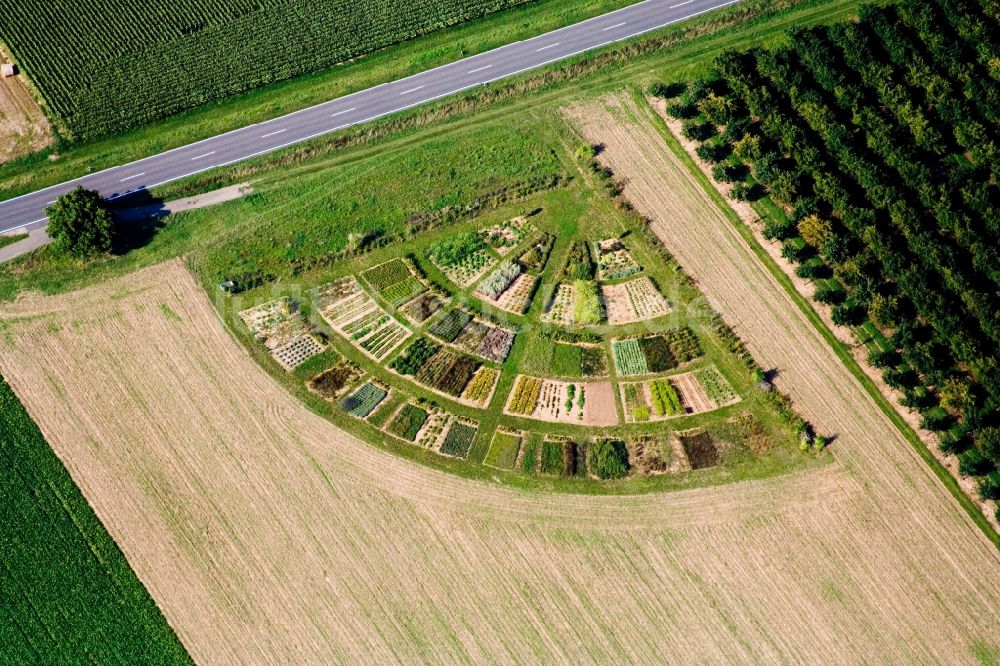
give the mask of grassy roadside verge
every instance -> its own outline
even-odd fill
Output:
[[[0,500],[5,508],[0,514],[0,538],[4,553],[0,567],[4,582],[4,602],[0,606],[0,661],[7,663],[71,663],[85,658],[94,663],[139,663],[190,664],[190,658],[156,605],[64,467],[6,382],[0,377],[0,458],[4,470],[0,478]]]
[[[705,68],[716,54],[725,49],[747,47],[782,38],[789,26],[841,21],[855,11],[857,0],[743,0],[740,4],[544,67],[375,121],[323,136],[220,169],[215,169],[156,188],[153,194],[162,198],[190,196],[212,188],[259,177],[273,169],[321,163],[322,159],[359,145],[377,145],[388,137],[395,139],[431,125],[443,130],[450,121],[452,132],[463,119],[479,119],[487,115],[507,114],[557,105],[581,96],[596,94],[628,82],[643,82],[666,69],[686,78]]]
[[[985,517],[974,502],[970,500],[951,473],[943,466],[889,402],[852,356],[848,347],[828,329],[810,302],[797,291],[789,278],[760,245],[749,228],[739,218],[723,199],[679,143],[660,118],[650,108],[648,112],[649,118],[671,151],[684,163],[741,236],[749,245],[758,258],[790,296],[797,306],[833,350],[844,365],[877,404],[880,410],[896,427],[910,444],[919,457],[923,460],[989,540],[1000,549],[1000,536]],[[637,99],[643,109],[649,109],[640,93],[636,90]]]
[[[0,167],[0,200],[159,152],[209,136],[292,111],[575,22],[630,4],[622,0],[542,0],[526,7],[502,12],[406,43],[326,71],[302,77],[195,110],[113,138],[73,148],[52,162],[42,153]],[[318,146],[338,147],[371,141],[373,137],[431,123],[455,114],[472,111],[503,101],[520,100],[528,93],[556,88],[570,80],[587,87],[617,84],[668,66],[688,71],[700,68],[720,49],[752,45],[778,36],[790,26],[842,20],[854,12],[859,0],[743,0],[739,4],[471,91],[377,121],[308,141],[236,166],[263,163],[286,165],[293,155],[315,154]],[[201,174],[205,179],[234,169],[230,167]]]
[[[382,83],[404,77],[568,25],[632,4],[637,0],[537,0],[531,3],[443,29],[322,71],[304,75],[184,112],[170,118],[118,135],[82,144],[47,150],[0,166],[0,200],[106,168],[134,160],[240,127],[272,118]],[[58,160],[49,158],[59,153]]]
[[[462,97],[367,125],[351,143],[343,134],[327,136],[248,161],[172,183],[157,190],[156,194],[168,198],[198,193],[217,186],[254,179],[256,191],[284,189],[322,170],[329,173],[360,164],[379,169],[394,168],[393,161],[428,140],[452,140],[492,123],[513,127],[558,113],[558,106],[629,83],[643,83],[667,70],[679,78],[693,75],[709,64],[713,56],[725,48],[741,48],[779,38],[789,27],[841,20],[855,12],[858,0],[781,0],[790,6],[775,10],[763,0],[746,0],[735,7],[751,14],[712,14],[639,39],[644,50],[637,58],[622,54],[623,49],[637,49],[634,42],[604,53],[587,57],[585,63],[562,63],[529,75],[537,87],[523,93],[524,79],[493,86],[509,93],[497,100],[490,88]],[[167,225],[155,232],[149,241],[123,254],[83,262],[61,257],[45,248],[0,266],[0,300],[12,298],[22,290],[37,289],[49,294],[77,288],[217,243],[216,235],[229,235],[255,221],[248,217],[228,221],[225,212],[237,204],[223,204],[217,208],[171,216]],[[645,45],[654,41],[670,45],[653,49]]]

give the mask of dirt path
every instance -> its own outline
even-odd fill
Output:
[[[240,183],[192,197],[157,204],[119,210],[115,212],[115,218],[117,223],[127,223],[154,217],[163,217],[173,213],[211,206],[244,197],[253,191],[250,183]],[[29,237],[0,249],[0,264],[28,253],[53,241],[47,234],[44,221],[30,227]]]
[[[42,149],[52,144],[53,139],[49,122],[26,87],[22,76],[0,77],[0,164]],[[0,61],[5,61],[3,53],[0,49]]]

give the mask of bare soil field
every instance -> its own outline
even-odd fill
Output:
[[[914,544],[913,558],[927,558],[921,567],[924,575],[936,578],[954,570],[963,559],[971,577],[961,584],[981,589],[988,577],[1000,574],[1000,557],[909,445],[840,361],[701,186],[658,133],[650,113],[623,95],[567,110],[566,114],[590,142],[605,145],[600,159],[625,181],[625,194],[641,213],[652,219],[654,229],[709,300],[741,336],[763,367],[778,368],[778,385],[793,397],[796,408],[822,432],[837,433],[832,455],[857,479],[879,506],[887,540]],[[1000,610],[995,592],[990,593],[987,607]],[[996,646],[1000,627],[990,629],[991,643]]]
[[[25,85],[21,75],[5,78],[0,76],[0,164],[37,151],[52,144],[53,138],[48,120]],[[4,59],[0,49],[0,62]]]

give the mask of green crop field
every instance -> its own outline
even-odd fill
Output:
[[[3,601],[0,605],[0,661],[7,663],[74,663],[86,658],[93,663],[192,663],[180,642],[106,530],[5,381],[0,378],[0,454],[3,470],[0,479],[0,540],[3,544]]]
[[[13,3],[0,12],[0,34],[22,69],[31,78],[58,125],[73,139],[88,139],[145,124],[186,109],[309,72],[313,72],[445,26],[473,19],[529,0],[415,0],[401,5],[383,0],[367,0],[361,4],[335,0],[237,0],[190,0],[183,2],[157,1],[139,4],[125,0],[72,0],[60,4],[60,11],[42,11],[30,3]]]

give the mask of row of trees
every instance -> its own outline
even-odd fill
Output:
[[[672,98],[667,111],[684,120],[684,135],[702,142],[698,156],[715,164],[712,174],[720,181],[735,182],[734,195],[751,199],[764,191],[788,213],[786,219],[771,222],[766,233],[783,241],[783,255],[798,263],[797,274],[822,282],[815,298],[831,305],[836,323],[857,326],[869,322],[888,338],[870,356],[889,384],[904,391],[904,404],[921,412],[924,426],[942,432],[942,447],[959,455],[963,473],[980,475],[983,496],[1000,499],[1000,432],[997,414],[1000,403],[1000,182],[1000,26],[995,11],[985,10],[973,0],[907,0],[893,7],[862,6],[859,21],[792,31],[785,47],[724,53],[716,62],[717,75],[685,86],[661,86],[653,92]]]

